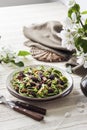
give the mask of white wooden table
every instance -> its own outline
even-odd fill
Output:
[[[41,103],[35,103],[36,105],[41,106],[47,109],[47,114],[44,119],[44,121],[38,122],[30,118],[16,112],[1,104],[0,105],[0,130],[77,130],[75,129],[83,130],[87,130],[87,99],[82,93],[80,89],[80,82],[81,78],[79,76],[73,75],[72,74],[74,85],[73,91],[66,97],[61,99],[57,99],[49,102]],[[40,4],[35,5],[31,5],[12,7],[6,7],[0,8],[0,34],[2,37],[0,41],[0,47],[5,46],[13,47],[16,51],[20,49],[23,49],[28,50],[28,48],[23,46],[23,44],[26,39],[23,34],[22,30],[24,26],[28,26],[33,23],[40,23],[51,20],[60,20],[62,23],[66,16],[67,9],[64,5],[59,2],[56,3]],[[8,91],[6,87],[6,81],[7,77],[15,68],[10,67],[6,65],[0,65],[0,94],[4,95],[7,99],[14,99],[16,100]],[[34,64],[42,64],[44,63],[34,60],[30,55],[29,58],[28,62],[25,62],[25,65]],[[50,63],[63,69],[65,69],[64,63]],[[48,64],[49,63],[45,63],[43,64]]]

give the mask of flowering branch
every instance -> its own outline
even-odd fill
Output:
[[[78,4],[73,0],[73,2],[70,2],[73,4],[70,4],[70,6],[68,10],[68,16],[64,30],[67,35],[67,32],[69,37],[66,38],[68,39],[64,38],[67,36],[63,37],[63,42],[66,42],[62,44],[64,45],[65,43],[66,45],[69,49],[75,48],[79,51],[85,53],[87,53],[87,18],[83,20],[82,15],[87,14],[87,11],[85,11],[81,12],[80,9],[80,5]]]
[[[24,51],[22,50],[17,53],[14,52],[7,48],[2,48],[0,54],[0,63],[7,63],[5,64],[11,63],[19,67],[23,67],[24,66],[24,62],[22,61],[20,57],[24,57],[28,55],[29,55],[31,54],[27,51]]]

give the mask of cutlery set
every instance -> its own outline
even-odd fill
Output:
[[[0,95],[0,103],[4,104],[8,106],[12,109],[16,111],[32,118],[38,121],[39,121],[43,120],[45,115],[46,115],[46,109],[43,108],[38,106],[33,105],[29,103],[28,102],[29,101],[47,101],[58,98],[63,97],[67,95],[72,91],[73,85],[72,77],[65,71],[56,67],[47,65],[44,66],[45,68],[41,67],[43,68],[41,70],[40,69],[38,73],[41,74],[40,81],[41,84],[39,84],[39,80],[38,79],[37,80],[38,74],[36,78],[35,75],[33,73],[37,74],[38,68],[39,66],[39,68],[42,66],[38,65],[31,65],[30,68],[32,68],[32,74],[29,70],[28,69],[26,73],[24,73],[27,68],[26,67],[22,69],[17,70],[13,72],[8,76],[6,84],[7,86],[7,88],[11,95],[15,96],[17,98],[23,100],[21,101],[17,101],[9,100],[11,101],[6,100],[4,96],[2,95]],[[44,89],[43,88],[42,84],[45,82],[47,82],[47,77],[46,79],[45,75],[42,75],[43,72],[48,74],[49,70],[48,72],[47,69],[50,70],[50,75],[52,76],[51,74],[52,70],[55,70],[55,73],[61,73],[62,76],[65,77],[64,80],[65,80],[64,83],[63,80],[58,79],[58,82],[61,86],[65,84],[65,82],[66,81],[68,83],[67,87],[61,92],[59,93],[54,94],[54,90],[57,90],[51,88],[51,84],[55,84],[52,82],[51,83],[52,77],[49,77],[48,80],[50,84],[49,85],[46,83],[48,88]],[[42,97],[38,98],[36,98],[33,94],[37,94],[37,91],[41,91],[42,95],[44,94],[43,99]],[[27,85],[27,79],[25,83],[25,75],[27,75],[32,76],[32,78],[28,80],[33,81],[28,83],[31,85]],[[32,94],[33,95],[31,97],[25,96],[21,95],[23,94],[18,93],[19,91],[22,93],[26,90],[25,94],[26,93]],[[24,86],[27,86],[25,90],[25,88],[20,89],[20,85],[18,81]],[[18,86],[17,85],[14,87],[18,87],[18,88],[18,92],[16,88],[15,90],[12,82],[18,84]],[[14,80],[12,79],[15,79],[14,76],[17,72],[18,76],[16,79],[17,81],[17,82]],[[32,82],[34,84],[33,86],[37,86],[35,87],[36,88],[32,87]],[[45,96],[46,93],[47,93],[50,95]],[[53,79],[55,79],[55,76],[53,76]],[[57,82],[55,86],[58,85]],[[39,88],[41,89],[37,88],[37,87],[41,87]],[[29,93],[29,92],[33,92],[33,93]],[[34,83],[37,82],[37,84]],[[31,90],[31,87],[33,88]],[[33,89],[33,91],[29,91],[32,90]],[[28,101],[26,102],[23,101]],[[34,69],[35,67],[35,71]],[[29,74],[31,73],[31,75]],[[22,81],[21,79],[22,77]],[[46,71],[45,69],[46,68]],[[66,80],[65,79],[68,79]],[[28,87],[28,90],[27,88]],[[43,92],[44,90],[44,93]],[[48,92],[49,90],[49,93]],[[55,95],[52,95],[53,94]]]
[[[30,117],[35,120],[40,121],[44,119],[44,115],[46,115],[46,109],[33,105],[31,105],[31,104],[19,101],[7,101],[4,96],[1,95],[0,98],[0,104],[4,104],[8,106],[12,109],[18,112]]]

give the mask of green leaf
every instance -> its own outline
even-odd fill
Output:
[[[19,51],[18,56],[25,56],[30,55],[30,52],[26,51],[21,51],[23,50]]]
[[[85,32],[87,29],[87,24],[85,24],[84,26],[83,24],[84,30]]]
[[[75,40],[75,44],[76,48],[80,51],[80,48],[82,48],[84,53],[87,53],[87,39],[84,38],[80,36],[81,37],[79,37]]]
[[[79,12],[80,11],[80,7],[79,4],[76,3],[73,7],[73,11],[75,12]]]
[[[85,21],[85,25],[87,25],[87,18]]]
[[[68,16],[70,19],[73,12],[72,8],[71,7],[68,11]]]
[[[71,19],[72,13],[76,13],[76,14],[80,12],[80,8],[79,4],[74,4],[74,7],[73,5],[70,9],[69,7],[68,13],[68,17],[70,17]]]
[[[78,28],[78,32],[80,35],[83,34],[84,30],[83,28]]]
[[[87,14],[87,10],[82,12],[80,13],[82,14]]]
[[[20,61],[16,63],[15,60],[11,60],[13,61],[9,61],[19,67],[23,67],[24,65],[25,64],[21,61]]]
[[[17,63],[14,64],[20,67],[23,67],[24,65],[25,64],[21,61]]]

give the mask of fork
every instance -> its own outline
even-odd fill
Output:
[[[14,103],[16,102],[8,101],[6,100],[4,96],[0,96],[0,104],[4,104],[8,106],[12,109],[27,116],[31,117],[31,118],[36,120],[39,121],[43,120],[44,116],[38,113],[24,108],[20,106],[18,106]]]

